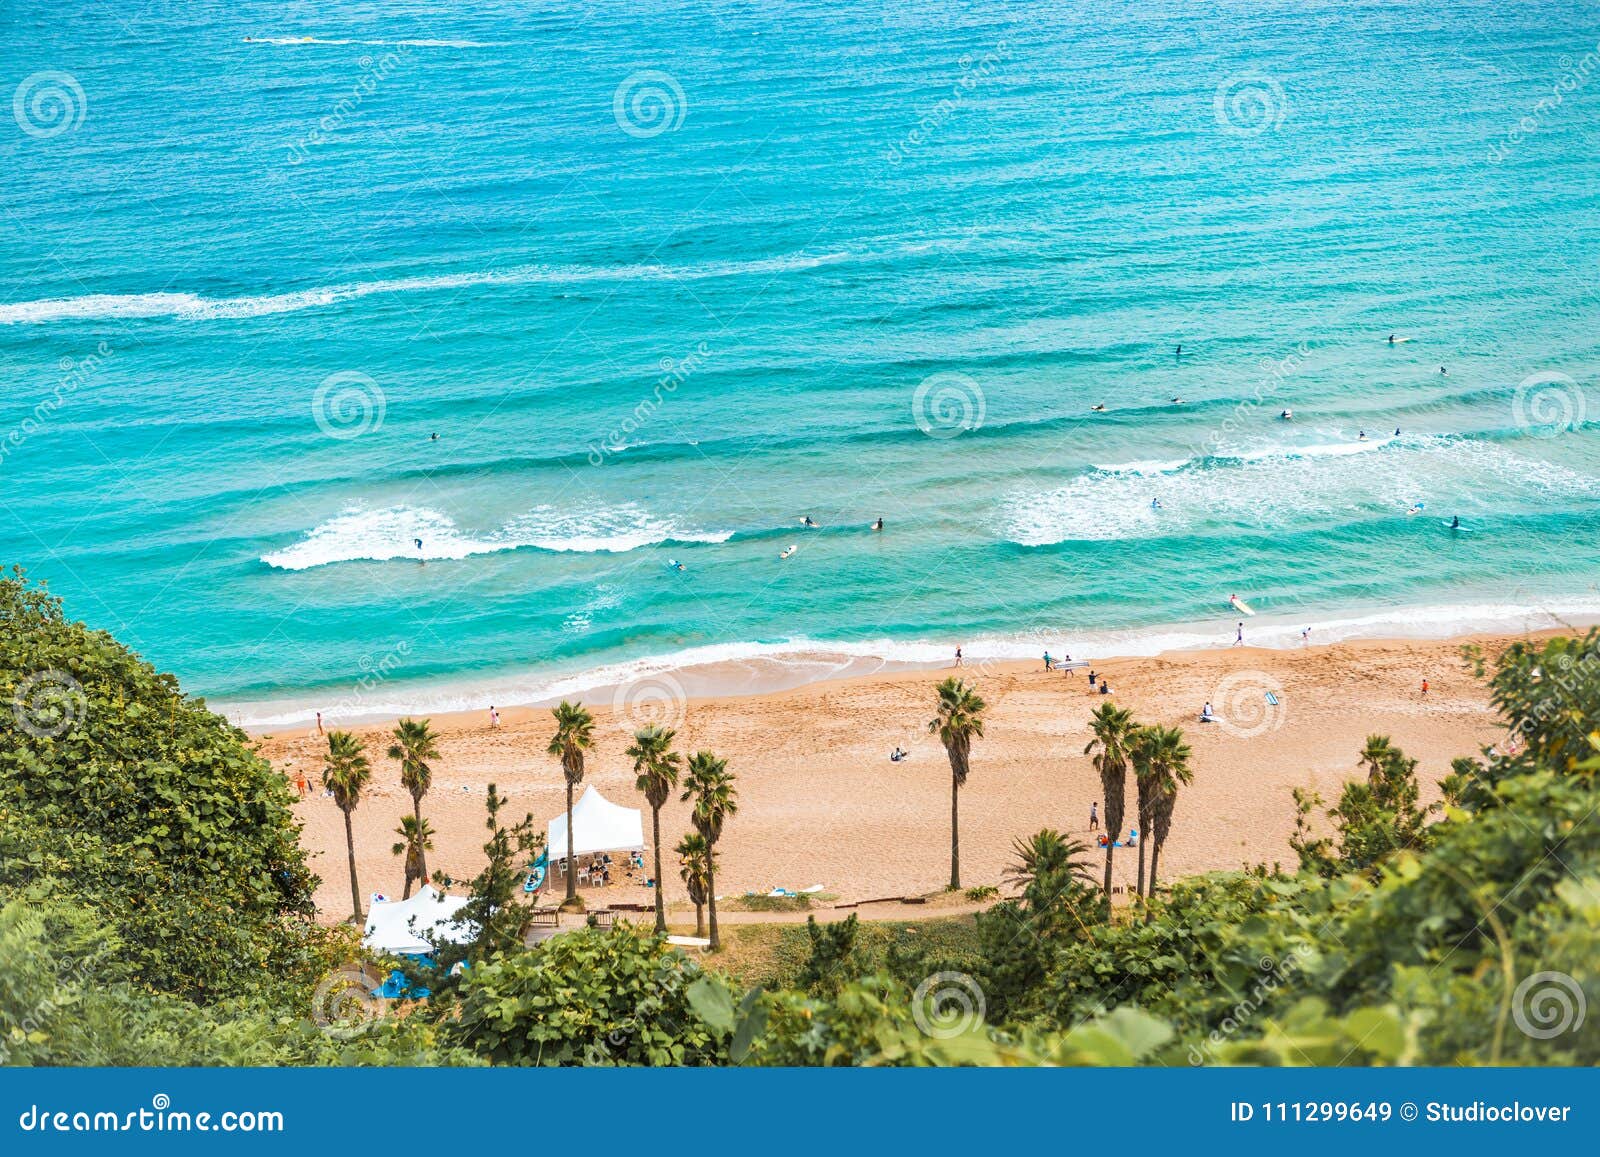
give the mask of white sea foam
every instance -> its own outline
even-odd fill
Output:
[[[528,265],[504,269],[383,279],[273,294],[210,298],[186,292],[97,294],[0,304],[0,324],[36,324],[67,320],[176,318],[189,321],[249,318],[325,307],[374,295],[436,291],[498,285],[561,284],[599,281],[658,280],[692,280],[801,271],[848,260],[852,254],[838,252],[821,254],[800,253],[745,261],[706,262],[693,265],[634,264],[609,267]]]
[[[298,542],[263,556],[261,561],[276,568],[297,571],[341,562],[403,560],[457,560],[475,555],[526,548],[556,552],[619,553],[666,541],[718,543],[727,540],[733,532],[690,531],[631,504],[576,514],[564,513],[548,507],[539,507],[495,529],[476,532],[463,530],[452,517],[427,507],[398,506],[380,509],[351,508],[315,527]]]
[[[1484,509],[1484,495],[1492,494],[1497,510],[1546,507],[1553,503],[1590,502],[1600,497],[1600,479],[1556,464],[1519,455],[1502,444],[1447,436],[1425,436],[1372,442],[1331,442],[1299,447],[1255,447],[1223,451],[1212,458],[1163,472],[1097,469],[1051,489],[1017,488],[1001,500],[1002,532],[1008,541],[1030,547],[1073,541],[1102,541],[1184,534],[1222,528],[1289,530],[1398,515],[1417,500],[1442,513],[1468,515]]]
[[[818,681],[892,671],[949,667],[952,642],[879,640],[828,642],[799,637],[781,642],[710,645],[572,672],[530,672],[468,682],[392,685],[361,695],[332,690],[315,698],[224,704],[221,709],[239,725],[269,729],[308,723],[322,710],[327,723],[343,724],[415,714],[484,710],[488,704],[541,706],[566,698],[592,703],[612,703],[615,689],[644,681],[668,679],[687,696],[698,698],[776,692]],[[1488,602],[1389,607],[1366,612],[1274,616],[1268,608],[1250,622],[1248,640],[1252,646],[1284,649],[1301,646],[1300,631],[1310,625],[1315,644],[1378,638],[1441,638],[1464,634],[1577,627],[1600,621],[1600,597],[1554,597],[1541,605]],[[1031,631],[1025,636],[981,638],[962,644],[968,676],[982,681],[987,662],[1037,661],[1042,651],[1100,662],[1110,658],[1142,658],[1183,650],[1222,647],[1232,642],[1232,612],[1220,624],[1180,624],[1099,632]]]

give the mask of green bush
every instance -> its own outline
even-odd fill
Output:
[[[690,1004],[685,990],[703,975],[700,966],[668,946],[663,938],[642,933],[626,922],[610,930],[584,929],[554,937],[524,952],[505,955],[466,974],[453,1003],[436,1003],[428,1012],[442,1027],[446,1042],[467,1049],[495,1064],[559,1066],[572,1065],[699,1065],[716,1063],[723,1054],[719,1034],[709,1028]]]
[[[313,924],[313,877],[306,866],[284,779],[252,750],[246,736],[107,635],[63,618],[58,602],[14,573],[0,576],[0,891],[38,901],[48,898],[70,901],[97,912],[116,932],[115,955],[145,987],[208,1001],[275,988],[282,999],[309,990],[327,966],[327,937]]]

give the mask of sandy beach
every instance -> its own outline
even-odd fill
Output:
[[[1239,647],[1097,663],[1116,700],[1145,722],[1182,726],[1193,749],[1194,784],[1182,794],[1162,863],[1164,877],[1259,863],[1292,863],[1293,787],[1315,789],[1331,802],[1356,769],[1365,735],[1384,733],[1418,761],[1427,801],[1455,757],[1475,753],[1501,736],[1484,688],[1464,667],[1459,647],[1472,640],[1494,654],[1511,636],[1442,640],[1361,641],[1281,651]],[[933,686],[946,672],[922,671],[827,682],[756,697],[690,700],[679,707],[679,750],[714,749],[738,777],[740,808],[722,838],[719,895],[820,885],[843,901],[931,892],[948,881],[950,775],[943,749],[925,727],[934,710]],[[1088,719],[1103,697],[1090,691],[1083,672],[1046,672],[1041,661],[966,667],[989,705],[985,738],[977,743],[961,804],[962,884],[999,884],[1015,838],[1049,826],[1088,839],[1089,806],[1100,799],[1099,779],[1087,755]],[[498,729],[481,713],[432,717],[442,749],[424,811],[437,832],[429,866],[465,881],[482,866],[484,786],[493,781],[510,799],[513,816],[531,812],[540,828],[564,806],[561,770],[545,749],[553,729],[547,708],[503,708]],[[317,903],[328,921],[349,915],[341,814],[314,784],[322,747],[313,729],[260,736],[261,751],[293,781],[306,772],[314,786],[297,807],[314,870],[323,877]],[[373,785],[354,816],[361,889],[398,896],[403,880],[393,832],[411,802],[399,784],[384,725],[357,726],[374,764]],[[634,721],[616,716],[609,698],[591,706],[598,725],[585,779],[613,802],[645,808],[625,754]],[[674,801],[661,814],[669,903],[684,900],[669,850],[688,829],[686,806]],[[584,890],[591,906],[650,899],[637,882]],[[1136,857],[1118,853],[1117,880],[1131,884]],[[1196,716],[1209,700],[1224,722],[1202,726]],[[904,763],[887,758],[897,744],[911,753]]]

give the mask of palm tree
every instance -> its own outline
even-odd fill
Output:
[[[420,802],[431,788],[432,768],[428,761],[439,757],[436,735],[430,731],[429,720],[400,719],[392,734],[394,741],[388,749],[387,756],[400,762],[400,781],[413,799],[413,817],[421,824]],[[425,882],[428,878],[425,854],[420,857],[420,878]]]
[[[427,820],[411,815],[403,815],[395,834],[402,836],[402,841],[393,845],[392,852],[396,856],[404,855],[405,879],[402,899],[408,899],[413,881],[421,879],[425,884],[427,878],[425,868],[425,852],[432,849],[431,837],[434,832]]]
[[[1153,839],[1147,895],[1154,896],[1159,855],[1170,833],[1173,813],[1179,787],[1191,784],[1194,776],[1188,762],[1192,751],[1184,741],[1181,728],[1162,729],[1164,735],[1156,745],[1151,762],[1156,789],[1151,810],[1149,836]],[[1147,911],[1147,920],[1153,914]]]
[[[666,932],[659,812],[677,786],[682,757],[671,749],[675,730],[653,725],[636,732],[634,745],[627,749],[626,754],[633,759],[636,776],[636,788],[644,794],[652,810],[656,932],[662,934]]]
[[[1025,840],[1019,837],[1014,841],[1013,851],[1017,858],[1015,865],[1006,874],[1006,881],[1017,886],[1025,893],[1034,892],[1042,886],[1059,888],[1074,879],[1090,885],[1094,880],[1085,860],[1090,849],[1079,840],[1051,829],[1043,829]]]
[[[328,748],[322,773],[323,786],[331,792],[336,804],[344,815],[354,922],[360,922],[362,914],[353,837],[352,815],[371,776],[371,770],[362,741],[350,732],[334,731],[327,734]]]
[[[564,700],[551,711],[558,725],[546,752],[560,758],[566,784],[566,802],[568,869],[566,876],[566,897],[562,904],[565,909],[581,911],[583,904],[576,891],[577,874],[574,865],[575,834],[573,830],[573,795],[575,787],[583,781],[585,767],[585,752],[592,744],[594,720],[586,709]]]
[[[1132,757],[1138,793],[1138,820],[1140,829],[1138,888],[1140,895],[1153,895],[1156,848],[1152,850],[1151,875],[1147,889],[1144,868],[1145,846],[1152,838],[1151,827],[1165,796],[1175,796],[1178,784],[1188,784],[1193,778],[1187,762],[1192,750],[1184,743],[1182,730],[1157,725],[1138,729],[1132,742]],[[1170,825],[1170,807],[1166,814]]]
[[[691,819],[697,831],[703,838],[708,849],[706,872],[710,919],[710,948],[715,951],[720,949],[714,881],[714,854],[725,820],[737,813],[738,808],[734,777],[726,770],[726,761],[707,751],[700,751],[690,758],[681,799],[685,801],[693,800]]]
[[[984,733],[982,715],[987,706],[974,687],[955,677],[948,677],[937,686],[938,708],[936,717],[928,724],[928,732],[937,734],[946,750],[952,774],[951,817],[951,875],[949,887],[953,890],[960,888],[959,865],[959,792],[969,775],[971,746],[973,738],[982,738]]]
[[[675,850],[680,858],[680,875],[685,884],[690,900],[694,903],[696,912],[696,937],[705,936],[704,905],[711,892],[712,857],[713,853],[704,836],[698,833],[689,833],[680,841]]]
[[[1392,745],[1389,737],[1380,735],[1369,735],[1360,756],[1360,762],[1367,769],[1369,786],[1376,786],[1381,776],[1386,762],[1396,750]]]
[[[1124,818],[1126,775],[1130,752],[1130,741],[1136,726],[1129,711],[1108,702],[1101,705],[1092,716],[1090,725],[1094,736],[1084,750],[1088,754],[1098,749],[1094,762],[1101,778],[1104,801],[1105,863],[1103,885],[1108,904],[1110,899],[1114,848]]]

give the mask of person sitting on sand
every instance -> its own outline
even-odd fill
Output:
[[[1099,684],[1098,692],[1102,695],[1107,695],[1111,693],[1108,684],[1104,678],[1102,678]]]
[[[908,758],[908,753],[897,745],[891,753],[889,758],[893,762],[899,762]]]
[[[1213,712],[1212,705],[1208,700],[1203,706],[1200,716],[1200,723],[1216,722],[1216,718]]]
[[[1131,827],[1126,841],[1126,846],[1131,847],[1137,846],[1138,833],[1136,829]]]

